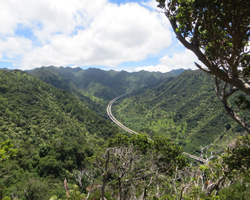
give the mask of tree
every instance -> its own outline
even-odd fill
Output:
[[[223,104],[227,114],[243,127],[250,134],[250,125],[236,113],[228,102],[228,98],[233,94],[240,91],[243,97],[250,95],[250,82],[249,78],[250,72],[250,56],[249,52],[250,26],[250,1],[246,0],[166,0],[155,0],[159,3],[158,7],[162,8],[167,18],[168,18],[177,38],[185,47],[193,52],[203,64],[202,65],[195,63],[198,68],[205,72],[214,76],[215,78],[215,91],[220,100]],[[240,103],[249,105],[247,98],[240,98],[245,100]]]
[[[2,163],[2,162],[11,158],[15,156],[17,152],[17,149],[13,149],[13,145],[11,140],[7,140],[6,142],[2,142],[0,145],[0,163]]]
[[[148,196],[152,196],[152,194],[156,196],[161,196],[160,191],[160,183],[164,182],[163,177],[170,176],[174,173],[177,168],[181,169],[188,165],[185,158],[182,154],[182,150],[180,146],[176,145],[170,141],[170,139],[160,136],[155,137],[154,140],[150,140],[146,135],[134,135],[130,138],[121,134],[117,134],[115,138],[109,140],[108,146],[102,151],[98,152],[92,157],[87,159],[92,162],[96,169],[100,170],[102,186],[101,187],[101,199],[104,200],[105,198],[107,188],[111,188],[112,196],[119,200],[130,199],[147,199]]]

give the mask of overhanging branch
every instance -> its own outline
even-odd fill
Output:
[[[227,98],[235,92],[238,90],[236,88],[232,88],[229,92],[226,92],[225,88],[226,86],[226,82],[223,86],[222,91],[220,91],[218,78],[216,76],[215,78],[215,92],[219,99],[220,99],[224,106],[224,108],[227,114],[235,121],[240,125],[249,133],[250,133],[250,125],[244,120],[231,108],[227,102]]]
[[[207,69],[204,68],[199,65],[195,65],[200,69],[205,72],[216,76],[220,79],[236,87],[240,90],[244,92],[245,94],[250,95],[250,84],[243,79],[240,78],[236,76],[234,76],[230,73],[224,70],[219,68],[218,65],[214,64],[204,53],[202,53],[198,46],[189,42],[182,36],[181,32],[177,31],[178,27],[177,22],[173,14],[167,9],[165,9],[165,14],[167,18],[168,18],[177,38],[185,47],[193,52],[197,57],[207,68]]]

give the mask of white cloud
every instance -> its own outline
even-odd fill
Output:
[[[156,6],[160,3],[156,2],[156,0],[147,0],[149,1],[142,2],[142,6],[143,5],[151,10],[153,10],[151,11],[157,13],[159,21],[161,22],[162,26],[168,29],[168,28],[172,28],[168,19],[165,15],[163,11],[164,10]]]
[[[171,32],[163,27],[157,17],[157,13],[151,12],[145,8],[134,3],[126,4],[120,6],[108,3],[101,12],[96,15],[88,29],[78,31],[77,35],[72,36],[64,35],[54,35],[50,44],[35,48],[34,50],[24,55],[21,68],[31,68],[38,67],[42,65],[57,65],[64,66],[70,64],[82,66],[93,65],[112,66],[112,67],[116,66],[122,62],[133,61],[139,61],[145,59],[150,54],[155,54],[171,44]]]
[[[164,65],[173,66],[188,66],[196,61],[197,61],[197,57],[195,55],[192,51],[186,49],[184,52],[176,53],[176,52],[170,57],[167,55],[160,59],[160,63]]]
[[[164,73],[170,71],[165,65],[159,65],[153,66],[155,65],[149,65],[151,66],[139,67],[134,70],[136,71],[140,71],[142,70],[152,72],[160,72]]]
[[[136,3],[131,3],[123,4],[119,6],[108,2],[108,0],[37,0],[0,0],[0,58],[6,58],[12,61],[18,63],[20,69],[29,69],[46,65],[64,66],[69,65],[87,66],[90,65],[99,65],[113,67],[118,65],[123,62],[134,61],[140,61],[144,59],[149,55],[156,54],[161,50],[169,46],[171,42],[171,33],[169,29],[169,23],[164,15],[148,9]],[[16,34],[20,27],[30,30],[31,36],[21,36]],[[18,55],[18,61],[14,59]]]
[[[143,5],[152,9],[156,9],[158,4],[155,0],[150,0],[142,2],[142,6]]]
[[[23,37],[9,37],[4,40],[0,40],[0,52],[4,52],[5,53],[7,57],[12,58],[17,55],[23,54],[24,53],[32,49],[32,44],[31,40],[28,39]]]
[[[21,0],[0,0],[0,7],[0,58],[11,62],[19,64],[20,57],[24,56],[32,50],[32,46],[39,45],[43,45],[50,44],[56,34],[65,35],[67,36],[77,31],[78,27],[82,29],[88,27],[96,13],[98,13],[107,2],[107,0],[64,0]],[[21,30],[19,28],[29,30],[34,35],[32,36],[20,35],[16,33]],[[18,59],[14,57],[18,55]],[[43,60],[47,59],[44,56]]]
[[[194,63],[195,62],[200,63],[194,53],[189,50],[186,49],[185,51],[177,53],[175,51],[171,57],[167,55],[161,58],[160,60],[160,64],[155,66],[151,65],[149,66],[139,67],[134,70],[137,71],[144,70],[149,71],[153,71],[168,72],[175,69],[181,69],[179,68],[188,69],[197,69],[197,68]]]
[[[106,4],[107,0],[64,0],[21,0],[2,0],[0,3],[0,21],[1,25],[0,30],[0,34],[14,34],[16,28],[19,23],[26,27],[31,28],[34,34],[39,40],[43,41],[50,40],[51,35],[58,33],[67,34],[71,33],[78,26],[86,28],[89,24],[92,19]]]

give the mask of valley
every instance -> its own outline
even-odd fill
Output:
[[[116,101],[113,107],[113,113],[120,122],[136,132],[150,134],[152,138],[156,134],[158,134],[169,137],[180,145],[188,152],[194,154],[199,155],[200,147],[222,141],[226,141],[231,139],[235,132],[239,133],[243,131],[236,123],[226,116],[214,92],[214,82],[211,77],[198,70],[194,71],[186,70],[188,71],[181,70],[167,73],[151,72],[144,71],[131,73],[125,72],[105,71],[93,68],[87,70],[83,70],[79,68],[72,68],[54,67],[46,67],[38,68],[27,72],[36,77],[60,89],[66,90],[103,118],[107,120],[109,119],[106,113],[106,108],[110,101],[114,98],[125,93],[131,92],[126,98]]]
[[[199,153],[200,146],[210,145],[216,141],[226,140],[236,132],[240,133],[242,129],[228,117],[224,113],[224,112],[220,107],[220,103],[214,93],[213,84],[213,79],[200,71],[196,71],[187,71],[170,81],[167,81],[157,86],[132,92],[129,97],[118,101],[114,106],[113,113],[120,122],[137,132],[143,132],[152,136],[155,134],[165,135],[181,145],[186,151],[194,154]]]
[[[129,94],[124,94],[122,95],[121,95],[113,99],[109,104],[107,108],[107,113],[110,119],[118,126],[127,132],[129,132],[129,133],[138,135],[138,133],[130,129],[122,124],[112,115],[111,108],[113,103],[117,100]],[[196,161],[204,163],[208,161],[207,160],[200,157],[195,156],[187,153],[185,152],[182,153],[190,157],[191,158],[195,159]]]
[[[81,177],[81,182],[77,181],[77,174],[82,173],[81,169],[87,170],[91,165],[94,170],[94,163],[102,160],[104,164],[107,149],[117,149],[118,153],[111,153],[113,157],[124,151],[129,156],[138,156],[138,166],[145,167],[155,176],[156,171],[151,169],[146,160],[156,167],[155,163],[156,155],[160,156],[162,162],[179,163],[178,166],[185,167],[188,162],[194,162],[196,166],[200,165],[192,160],[187,161],[183,154],[197,156],[202,155],[205,162],[204,154],[200,147],[210,146],[208,153],[220,154],[226,145],[243,132],[242,128],[225,115],[214,93],[213,82],[212,78],[200,71],[179,70],[183,73],[154,73],[142,71],[130,73],[126,72],[105,71],[97,69],[66,68],[49,66],[35,69],[30,71],[12,70],[0,70],[0,137],[1,149],[9,145],[9,150],[3,153],[3,158],[0,162],[0,186],[3,196],[15,195],[18,199],[27,199],[24,190],[29,194],[29,199],[36,199],[45,194],[45,199],[55,196],[59,198],[65,198],[65,191],[61,185],[66,177],[72,194],[75,186],[86,195],[91,179]],[[171,176],[161,174],[167,179],[166,183],[171,184]],[[136,190],[140,191],[140,181],[147,180],[141,177]],[[14,155],[5,159],[11,149]],[[141,149],[131,154],[132,147]],[[246,110],[242,115],[249,119]],[[91,193],[92,197],[100,195],[97,193]],[[113,188],[111,181],[108,189]],[[124,148],[128,144],[133,146]]]

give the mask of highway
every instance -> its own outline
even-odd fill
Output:
[[[117,125],[121,128],[128,132],[132,134],[138,134],[138,133],[128,128],[122,124],[112,115],[111,108],[113,103],[117,100],[131,93],[125,93],[127,94],[123,94],[115,98],[108,104],[107,109],[107,113],[110,119]],[[185,152],[182,153],[200,162],[204,163],[208,162],[208,160],[201,158],[197,156],[195,156]]]
[[[126,94],[121,95],[113,99],[108,105],[107,109],[107,113],[111,120],[117,125],[126,131],[133,134],[134,132],[134,134],[138,134],[138,133],[128,128],[122,124],[112,115],[111,108],[112,104],[117,100],[130,93],[126,93]]]

